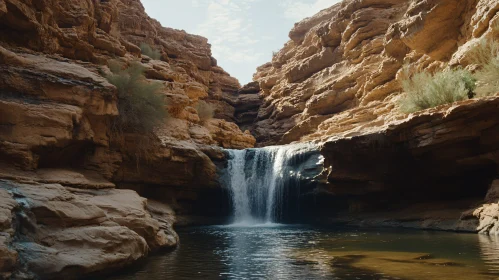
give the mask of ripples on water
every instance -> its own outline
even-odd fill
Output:
[[[114,276],[110,279],[122,280],[135,279],[139,280],[176,279],[362,279],[499,279],[499,242],[496,238],[480,235],[433,232],[390,230],[344,230],[319,229],[303,226],[288,226],[272,224],[266,224],[248,227],[234,226],[202,227],[179,230],[181,243],[178,249],[172,252],[150,257],[145,265],[138,270],[125,275]]]

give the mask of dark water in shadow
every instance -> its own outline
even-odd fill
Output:
[[[319,229],[306,226],[274,226],[256,227],[201,227],[178,230],[181,240],[179,248],[172,252],[150,257],[145,265],[132,272],[108,278],[117,280],[196,279],[378,279],[499,279],[499,242],[496,238],[471,234],[398,230],[330,229]]]

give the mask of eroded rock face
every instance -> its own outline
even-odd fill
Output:
[[[490,183],[497,177],[499,162],[499,116],[497,112],[499,105],[499,97],[490,97],[481,100],[467,101],[455,104],[446,110],[434,109],[421,112],[377,131],[366,131],[357,135],[333,137],[323,144],[321,153],[325,156],[327,182],[315,191],[321,193],[322,203],[315,203],[316,211],[333,214],[334,220],[353,224],[376,225],[468,231],[472,232],[481,231],[484,226],[478,227],[478,214],[473,215],[474,209],[484,201],[497,202],[496,183]]]
[[[472,231],[477,231],[479,213],[473,216],[474,209],[484,201],[491,181],[498,177],[499,155],[498,96],[461,102],[409,115],[402,113],[398,105],[402,92],[400,80],[404,66],[414,70],[438,71],[449,66],[475,69],[469,53],[472,47],[483,39],[497,39],[499,18],[497,1],[454,1],[450,0],[422,1],[367,0],[353,1],[346,0],[296,24],[289,34],[291,40],[273,57],[272,61],[259,67],[253,78],[261,87],[260,95],[263,100],[256,121],[250,128],[257,139],[257,146],[310,141],[321,143],[325,161],[324,184],[303,197],[303,202],[310,211],[310,219],[315,218],[358,225],[378,225]],[[491,203],[497,202],[494,192],[489,192],[485,201]],[[489,228],[491,219],[487,219],[483,228]]]
[[[13,236],[15,232],[13,228],[12,221],[15,209],[18,205],[17,203],[8,192],[4,190],[0,190],[0,278],[5,279],[9,278],[14,271],[16,267],[17,263],[17,252],[13,250],[9,246],[12,240]]]
[[[255,146],[255,138],[248,132],[242,132],[234,122],[235,104],[240,86],[239,82],[217,65],[206,38],[164,27],[147,16],[139,0],[86,1],[20,0],[0,0],[0,148],[0,218],[0,278],[15,273],[32,273],[43,278],[68,278],[117,269],[144,257],[151,251],[176,246],[178,237],[173,229],[175,212],[190,215],[196,211],[204,215],[203,207],[215,208],[220,202],[212,198],[220,193],[216,163],[223,160],[222,148],[246,148]],[[126,133],[119,137],[111,131],[111,123],[119,114],[116,88],[104,78],[111,58],[126,64],[137,62],[144,67],[147,80],[163,84],[162,94],[168,105],[169,117],[150,134]],[[216,108],[214,118],[201,120],[196,106],[202,99]],[[160,52],[161,58],[156,60],[140,53],[143,42]],[[158,199],[152,207],[138,194]],[[115,189],[116,186],[137,191]]]
[[[233,123],[235,110],[231,101],[238,96],[239,83],[216,64],[206,38],[164,27],[146,15],[142,4],[137,0],[90,1],[84,2],[73,1],[63,3],[47,0],[36,2],[10,0],[1,2],[0,25],[4,31],[0,37],[0,88],[2,92],[0,97],[1,117],[0,158],[24,170],[67,167],[94,170],[121,186],[136,184],[180,188],[209,188],[218,185],[214,162],[203,152],[206,146],[218,146],[226,148],[246,148],[255,146],[255,138],[248,132],[243,132]],[[112,58],[127,64],[137,60],[145,69],[146,78],[164,85],[163,94],[168,104],[169,117],[152,135],[127,134],[116,140],[110,129],[111,120],[118,115],[116,90],[101,74],[109,71],[105,66]],[[215,107],[215,119],[201,121],[196,108],[201,99]],[[145,42],[161,53],[161,60],[155,60],[141,54],[138,46]]]
[[[65,184],[67,173],[78,174],[77,170],[40,170],[36,172],[9,170],[12,180],[0,180],[0,197],[2,201],[2,242],[9,247],[0,247],[3,253],[0,272],[4,273],[29,274],[46,279],[57,278],[73,278],[83,275],[103,272],[123,267],[145,257],[152,251],[176,246],[178,238],[172,227],[175,220],[174,215],[155,210],[155,216],[161,218],[161,222],[153,217],[148,209],[147,200],[139,196],[135,191],[110,188],[92,188],[105,180],[97,174],[87,174],[97,180],[87,178],[79,180],[78,188]],[[50,172],[53,183],[46,183],[42,176]],[[155,207],[160,209],[169,207],[158,202],[154,202]]]
[[[383,0],[372,0],[350,1],[346,0],[296,24],[290,34],[291,39],[274,57],[272,62],[259,67],[253,79],[260,84],[263,103],[258,114],[257,122],[251,129],[258,141],[258,145],[279,144],[325,138],[355,127],[360,131],[366,126],[378,126],[406,116],[398,112],[396,104],[401,88],[398,78],[404,65],[412,69],[421,69],[433,70],[443,68],[449,64],[454,65],[468,66],[467,56],[470,44],[483,37],[492,38],[496,32],[492,27],[497,20],[497,3],[489,1],[464,1],[458,2],[450,0],[427,1],[407,0],[403,1]]]
[[[260,91],[260,87],[258,82],[253,82],[246,85],[239,90],[238,97],[235,106],[235,116],[236,122],[242,130],[249,130],[254,124],[257,118],[259,110],[262,104],[262,97],[258,94]]]

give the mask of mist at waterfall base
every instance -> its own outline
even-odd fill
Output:
[[[222,176],[223,184],[229,191],[233,211],[232,226],[259,226],[275,226],[280,223],[291,223],[300,221],[300,195],[302,182],[312,180],[309,170],[315,170],[320,164],[321,158],[315,145],[306,143],[286,146],[275,146],[256,149],[238,150],[227,150],[228,158],[228,165]]]

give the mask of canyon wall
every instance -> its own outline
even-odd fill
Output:
[[[433,71],[452,65],[476,69],[469,57],[470,49],[484,38],[493,39],[499,36],[499,3],[491,0],[404,0],[347,0],[298,23],[289,34],[291,40],[276,54],[271,62],[260,67],[254,77],[255,82],[243,87],[217,64],[206,38],[164,27],[147,16],[139,0],[0,0],[0,278],[73,278],[77,276],[98,274],[120,268],[146,256],[149,252],[176,246],[178,238],[172,227],[176,222],[189,223],[189,216],[202,215],[215,217],[228,215],[228,199],[218,180],[218,169],[224,165],[225,155],[221,147],[238,149],[295,142],[315,141],[321,148],[325,168],[312,184],[303,189],[302,200],[307,221],[430,228],[498,233],[499,96],[476,98],[407,115],[397,108],[402,95],[400,81],[402,68]],[[152,133],[125,133],[119,137],[112,132],[112,123],[119,115],[117,89],[104,78],[112,59],[124,64],[141,63],[148,82],[161,83],[169,115]],[[197,106],[201,100],[215,107],[214,118],[201,119]],[[160,59],[141,54],[140,46],[144,42],[160,52]]]
[[[360,1],[344,1],[296,24],[289,34],[291,40],[273,57],[272,61],[259,67],[253,79],[260,84],[263,104],[259,110],[257,119],[252,128],[260,146],[326,138],[341,134],[345,135],[372,128],[384,126],[408,116],[398,110],[396,105],[402,91],[400,80],[403,66],[410,69],[434,71],[449,66],[473,67],[468,55],[470,48],[484,38],[497,38],[499,19],[496,15],[499,8],[497,2],[472,0],[462,1],[447,0],[429,1],[416,1],[364,0]]]
[[[359,225],[363,224],[487,232],[496,225],[492,221],[499,215],[492,210],[497,204],[481,207],[487,194],[488,202],[495,202],[492,180],[499,177],[499,98],[497,94],[484,98],[476,98],[411,114],[402,113],[398,104],[403,94],[401,84],[404,69],[434,72],[450,67],[462,67],[473,71],[477,68],[469,53],[481,40],[499,40],[499,2],[484,0],[437,0],[431,1],[409,0],[346,0],[296,24],[289,34],[290,41],[273,57],[272,61],[259,67],[254,77],[260,88],[261,107],[251,111],[258,116],[250,126],[246,125],[256,137],[258,146],[311,141],[321,143],[325,164],[321,186],[303,195],[304,208],[310,211],[308,219]]]
[[[218,66],[206,38],[163,27],[155,20],[149,18],[139,0],[77,0],[64,1],[0,0],[0,278],[17,277],[63,278],[67,279],[114,270],[147,256],[149,252],[176,246],[178,238],[172,228],[176,215],[218,215],[226,200],[219,185],[216,163],[224,159],[222,148],[252,148],[256,140],[247,132],[242,132],[234,122],[235,105],[240,87],[239,82]],[[169,116],[151,133],[125,133],[119,137],[111,131],[111,124],[119,115],[117,89],[104,78],[110,60],[117,60],[124,64],[140,63],[149,82],[162,83],[161,95],[168,105]],[[215,107],[215,117],[201,120],[196,108],[200,99]],[[144,43],[159,51],[160,60],[142,54],[139,46]],[[148,200],[138,195],[155,199]]]

